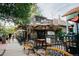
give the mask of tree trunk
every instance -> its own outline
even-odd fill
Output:
[[[24,34],[24,43],[27,39],[27,32],[26,25],[23,26]]]

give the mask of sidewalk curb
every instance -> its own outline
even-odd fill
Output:
[[[0,56],[3,56],[6,51],[5,48],[2,53],[1,52]]]

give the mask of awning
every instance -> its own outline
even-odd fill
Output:
[[[76,13],[66,16],[67,21],[68,20],[73,18],[79,15],[77,14],[79,13]]]
[[[79,13],[79,6],[77,7],[72,9],[63,15],[63,17],[66,16],[76,13]]]
[[[70,21],[74,22],[79,23],[79,16],[75,16],[75,17],[69,20]]]

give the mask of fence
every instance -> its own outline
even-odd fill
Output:
[[[79,55],[79,50],[78,52],[79,48],[79,43],[78,45],[79,42],[78,37],[79,39],[79,35],[70,35],[59,37],[54,35],[52,36],[47,36],[45,37],[50,37],[52,41],[52,47],[58,48],[59,49],[64,50],[74,55]]]
[[[52,35],[51,37],[50,35],[52,46],[52,47],[57,48],[62,50],[66,50],[66,48],[65,48],[63,39],[65,38],[61,37],[57,37],[59,36]]]
[[[78,43],[78,36],[76,35],[72,36],[74,35],[70,36],[65,36],[64,39],[64,44],[66,48],[66,51],[74,55],[79,55],[78,48],[79,50],[78,46],[79,48]]]

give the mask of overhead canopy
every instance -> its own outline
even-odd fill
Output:
[[[69,14],[79,13],[79,7],[75,7],[77,8],[74,8],[69,11],[63,15],[63,17],[66,16],[71,15]]]
[[[70,21],[74,22],[79,23],[79,7],[75,7],[77,8],[74,8],[69,11],[65,14],[62,16],[66,16],[68,21]]]
[[[50,30],[55,31],[59,29],[60,27],[61,26],[52,25],[48,24],[46,25],[31,25],[27,26],[31,29],[36,30]]]
[[[74,22],[79,23],[79,16],[75,16],[75,17],[69,20],[70,21]]]
[[[69,15],[65,18],[68,20],[72,19],[77,16],[78,16],[78,13],[74,13],[74,14]]]

